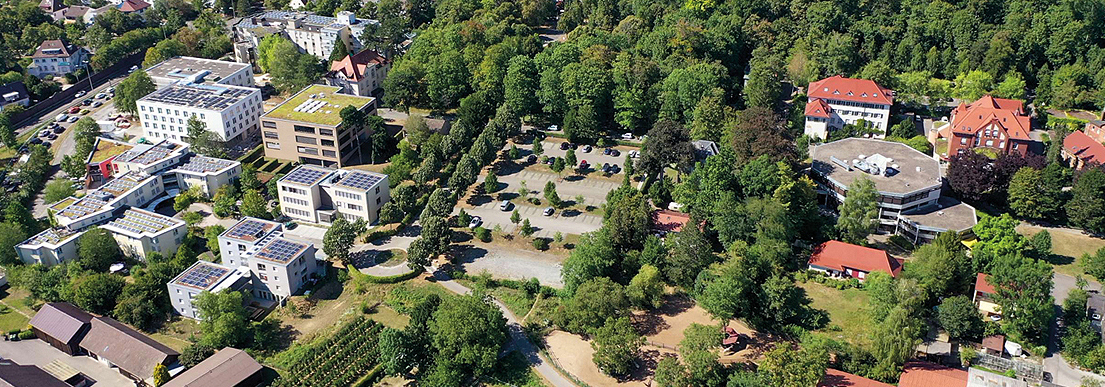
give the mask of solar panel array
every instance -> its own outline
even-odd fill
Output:
[[[156,233],[179,223],[170,218],[160,215],[142,211],[127,210],[122,218],[117,219],[109,223],[109,225],[115,227],[135,233]]]
[[[107,203],[106,201],[98,199],[92,195],[89,195],[69,205],[59,212],[58,215],[69,218],[79,218],[102,209]]]
[[[217,282],[222,277],[229,273],[229,269],[224,267],[203,263],[199,263],[180,275],[175,283],[183,285],[194,287],[198,289],[206,289]]]
[[[201,173],[205,173],[216,172],[232,166],[235,162],[230,160],[221,159],[198,156],[192,158],[189,162],[179,167],[182,170]]]
[[[319,99],[317,99],[312,96],[312,98],[309,98],[293,109],[294,112],[314,113],[327,105],[327,101]]]
[[[277,238],[260,250],[256,255],[256,257],[279,263],[285,263],[297,257],[303,250],[307,248],[306,244],[295,242],[285,239]]]
[[[252,219],[247,219],[240,222],[225,233],[227,237],[250,241],[256,239],[273,228],[273,224]]]
[[[340,185],[356,189],[367,191],[382,180],[383,176],[358,171],[354,171],[349,173],[337,183]]]
[[[50,228],[30,238],[23,243],[28,244],[43,244],[47,243],[52,244],[56,244],[62,240],[65,239],[74,234],[75,233],[67,228]]]
[[[98,190],[118,195],[123,193],[132,189],[138,185],[138,180],[134,180],[133,178],[125,178],[121,177],[113,180],[103,186]]]
[[[200,108],[221,111],[252,94],[255,89],[205,85],[174,85],[160,89],[142,98],[145,101]]]
[[[115,159],[122,162],[131,162],[144,165],[152,164],[166,158],[179,148],[179,146],[170,142],[165,141],[142,151],[137,151],[134,149],[126,151]]]
[[[326,176],[333,172],[330,170],[315,168],[302,165],[297,168],[283,177],[280,181],[283,181],[305,185],[314,185]]]

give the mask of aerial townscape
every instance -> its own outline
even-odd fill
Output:
[[[596,0],[0,0],[0,386],[21,387],[516,387],[1103,387],[1105,378],[1105,0],[866,1]]]

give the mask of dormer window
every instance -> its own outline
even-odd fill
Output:
[[[847,94],[849,96],[854,96],[854,93],[849,91]]]

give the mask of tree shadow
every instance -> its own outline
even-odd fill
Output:
[[[1041,258],[1049,263],[1053,265],[1068,265],[1074,263],[1076,260],[1076,258],[1071,256],[1054,254],[1050,254],[1042,257]]]
[[[585,176],[577,174],[573,174],[563,178],[563,180],[571,182],[574,182],[582,180],[586,177]]]
[[[480,206],[492,202],[492,197],[485,195],[470,195],[466,201],[469,204],[475,206]]]
[[[669,326],[660,315],[646,311],[645,313],[633,315],[631,321],[634,330],[643,336],[651,336],[671,327]]]

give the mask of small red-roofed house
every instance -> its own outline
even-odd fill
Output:
[[[1087,166],[1094,165],[1105,165],[1105,145],[1092,138],[1082,131],[1075,131],[1065,136],[1061,154],[1064,160],[1066,160],[1072,168],[1080,170]]]
[[[980,312],[988,317],[995,318],[1001,315],[1001,310],[1000,305],[995,302],[993,298],[996,293],[994,286],[988,281],[989,275],[982,273],[977,273],[973,296],[973,301]]]
[[[846,124],[855,124],[862,119],[871,128],[881,133],[874,137],[883,138],[889,125],[890,108],[893,104],[893,92],[870,80],[847,78],[838,75],[810,83],[807,94],[808,98],[804,133],[809,136],[824,139],[828,138],[830,131],[842,129]]]
[[[932,363],[919,361],[912,361],[906,363],[897,387],[931,387],[935,386],[948,387],[966,387],[968,380],[968,372],[964,370],[944,366]]]
[[[849,277],[864,280],[869,272],[881,271],[895,277],[900,273],[902,266],[902,261],[891,257],[888,253],[882,250],[850,244],[835,240],[823,243],[815,248],[809,262],[809,269],[825,272],[834,277]]]
[[[818,383],[817,387],[893,387],[892,385],[863,377],[830,368],[826,369],[826,373],[821,382]]]
[[[143,14],[150,5],[150,4],[142,0],[124,0],[116,6],[123,13],[134,13]]]
[[[1018,100],[995,98],[989,94],[970,104],[962,103],[952,111],[948,157],[963,153],[975,148],[989,148],[1000,154],[1015,153],[1025,156],[1032,140],[1029,136],[1031,129],[1030,118],[1025,114],[1023,102]]]

